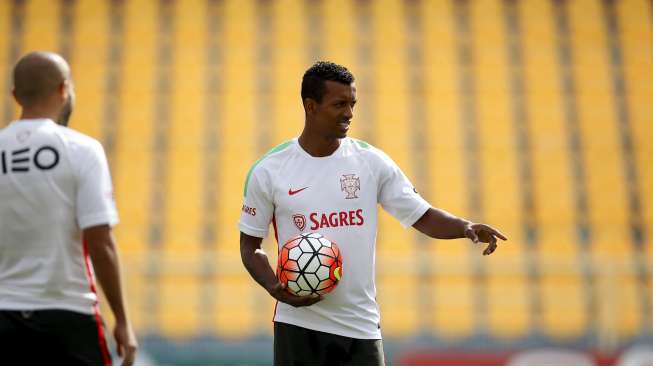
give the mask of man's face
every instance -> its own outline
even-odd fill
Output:
[[[353,114],[353,109],[356,102],[356,88],[354,83],[348,85],[333,81],[325,81],[325,93],[320,103],[314,102],[315,108],[308,113],[312,113],[312,119],[311,128],[318,134],[329,139],[346,137]]]
[[[73,82],[69,80],[66,85],[67,91],[67,96],[63,105],[59,116],[57,120],[57,123],[63,126],[68,126],[69,120],[71,115],[74,108],[75,100],[75,94]]]

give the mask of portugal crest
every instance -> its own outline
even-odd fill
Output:
[[[293,222],[297,228],[301,231],[303,231],[305,227],[306,223],[306,219],[304,215],[300,214],[296,214],[292,216],[293,220]]]
[[[359,198],[356,194],[357,191],[360,190],[360,179],[354,174],[344,174],[340,180],[341,184],[341,190],[347,194],[345,198],[350,199]]]

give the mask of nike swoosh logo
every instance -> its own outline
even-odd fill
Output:
[[[288,194],[291,196],[296,194],[310,187],[307,187],[309,186],[302,188],[298,190],[293,191],[292,188],[289,189]]]

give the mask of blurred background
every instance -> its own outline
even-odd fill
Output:
[[[317,59],[345,64],[357,77],[358,101],[350,134],[387,151],[433,205],[471,219],[493,224],[511,239],[487,258],[468,241],[430,241],[381,212],[377,251],[377,285],[388,365],[646,365],[631,360],[646,356],[653,341],[653,12],[651,0],[369,0],[0,0],[0,114],[5,125],[19,113],[11,97],[11,67],[20,56],[33,49],[59,52],[71,63],[78,101],[70,126],[99,139],[104,144],[111,167],[121,222],[116,228],[132,318],[141,341],[141,365],[271,365],[273,299],[248,276],[240,261],[238,224],[244,178],[252,163],[273,146],[298,135],[304,124],[299,92],[302,73]],[[276,262],[276,242],[264,242],[271,261]],[[109,326],[114,322],[104,302],[104,316]]]

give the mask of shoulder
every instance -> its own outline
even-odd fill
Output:
[[[252,164],[247,174],[244,189],[244,194],[246,195],[248,186],[252,176],[266,175],[266,172],[272,172],[277,170],[282,163],[293,151],[293,147],[297,144],[296,139],[292,139],[278,145],[271,149]]]
[[[10,127],[9,125],[1,128],[0,129],[0,138],[2,138],[7,135]]]
[[[103,153],[104,149],[99,141],[92,137],[67,127],[57,125],[53,127],[58,135],[63,139],[68,148],[81,152],[92,153]]]
[[[294,145],[296,145],[296,141],[294,138],[293,140],[289,140],[276,146],[271,149],[252,164],[250,168],[250,172],[260,169],[264,169],[276,166],[288,156],[292,153]]]
[[[102,145],[99,141],[92,137],[75,130],[59,125],[53,127],[57,136],[60,138],[63,148],[66,152],[70,164],[81,172],[96,166],[103,166],[107,164],[106,154]]]
[[[372,165],[379,165],[377,164],[385,165],[392,164],[392,160],[385,152],[369,143],[365,141],[359,139],[351,138],[347,138],[348,142],[349,148],[357,154],[361,156]]]

